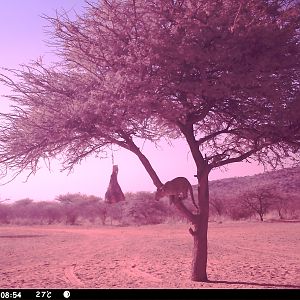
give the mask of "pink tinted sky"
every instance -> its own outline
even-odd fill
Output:
[[[48,39],[45,31],[46,21],[40,17],[45,14],[53,17],[56,9],[75,10],[80,12],[84,4],[84,0],[28,0],[24,1],[12,0],[3,2],[0,12],[0,67],[15,68],[22,64],[43,56],[47,62],[56,59],[44,42]],[[42,163],[40,170],[25,183],[26,177],[25,173],[18,177],[9,184],[0,186],[0,201],[8,198],[16,200],[28,197],[37,200],[50,200],[61,194],[78,192],[88,194],[92,194],[103,197],[107,187],[112,167],[111,157],[102,160],[91,157],[84,161],[69,175],[60,172],[60,166],[58,161],[53,161],[51,173]],[[184,141],[174,141],[173,147],[163,141],[158,148],[146,142],[143,149],[159,176],[163,182],[178,176],[186,176],[193,185],[196,181],[194,177],[195,169],[192,158]],[[124,192],[131,191],[154,191],[155,189],[150,178],[136,157],[128,151],[121,150],[114,153],[115,163],[119,165],[119,182]],[[227,171],[216,170],[211,172],[210,179],[212,180],[227,177],[251,175],[263,171],[263,168],[255,164],[243,163],[236,163],[228,167]],[[10,92],[0,84],[0,110],[7,110],[8,105],[7,101],[2,95]],[[0,183],[4,183],[3,178]]]

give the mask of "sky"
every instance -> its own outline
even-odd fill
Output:
[[[50,39],[46,33],[47,21],[40,16],[45,15],[54,16],[56,10],[76,11],[81,12],[85,4],[83,0],[9,0],[1,3],[0,16],[0,68],[18,68],[20,64],[25,64],[42,56],[47,63],[57,59],[45,42]],[[79,193],[98,196],[103,198],[108,185],[112,169],[112,158],[110,152],[107,159],[100,159],[91,156],[75,167],[72,173],[60,172],[60,161],[53,160],[51,164],[51,171],[41,164],[41,169],[27,180],[27,173],[22,174],[10,183],[4,184],[9,178],[0,179],[0,201],[5,199],[18,200],[26,198],[37,200],[52,200],[59,195],[70,193]],[[189,179],[192,184],[196,184],[194,163],[186,143],[182,140],[176,140],[170,145],[164,141],[157,146],[146,141],[142,149],[163,183],[178,176],[183,176]],[[149,176],[135,155],[125,150],[114,151],[114,163],[119,166],[118,180],[123,192],[150,191],[156,190]],[[251,175],[263,172],[263,167],[243,162],[230,165],[226,170],[215,170],[211,172],[209,179],[213,180],[230,177]],[[8,94],[9,90],[0,84],[0,110],[5,111],[9,110],[8,101],[3,95]]]

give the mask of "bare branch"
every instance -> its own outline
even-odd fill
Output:
[[[174,203],[175,207],[176,206],[178,210],[182,212],[189,221],[193,224],[195,224],[197,221],[197,215],[195,215],[189,210],[186,207],[180,199],[174,199],[173,203]]]
[[[226,159],[218,162],[212,163],[211,167],[215,168],[218,167],[232,163],[239,162],[249,157],[258,151],[259,150],[255,148],[247,152],[240,155],[241,156]]]

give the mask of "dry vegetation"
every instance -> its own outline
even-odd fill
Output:
[[[167,198],[154,202],[154,194],[147,192],[139,192],[137,193],[127,193],[125,202],[110,204],[104,203],[100,197],[77,194],[67,194],[58,196],[54,201],[34,201],[30,199],[22,199],[13,203],[9,202],[0,202],[0,224],[25,225],[49,225],[53,224],[80,225],[146,225],[185,221],[185,217],[171,204],[171,207]],[[261,220],[298,220],[300,216],[300,168],[296,167],[252,176],[232,178],[213,181],[210,184],[210,221],[236,220]],[[193,209],[191,200],[184,200],[187,206]],[[194,192],[195,197],[197,193],[196,186]]]
[[[299,236],[300,222],[234,222],[216,223],[209,223],[209,248],[208,271],[210,283],[197,283],[189,280],[192,245],[192,237],[187,233],[188,225],[184,224],[170,225],[170,224],[133,227],[108,226],[102,227],[46,226],[0,226],[0,249],[1,255],[0,288],[7,288],[300,288],[299,262],[300,256],[298,251],[300,244]]]
[[[234,220],[248,219],[255,218],[260,219],[260,213],[263,213],[263,219],[267,218],[284,219],[299,219],[300,215],[300,166],[293,168],[288,168],[276,171],[268,172],[252,176],[238,177],[212,181],[210,184],[210,214],[211,218],[222,217],[226,216]]]
[[[77,194],[60,195],[55,201],[35,202],[29,199],[24,199],[10,204],[0,203],[0,266],[0,288],[300,288],[299,255],[300,238],[299,205],[299,169],[295,168],[255,176],[220,180],[211,182],[211,206],[208,236],[209,241],[208,254],[208,272],[210,281],[206,283],[197,283],[190,280],[191,260],[193,241],[188,231],[189,225],[173,206],[170,206],[167,200],[155,201],[153,194],[144,192],[133,194],[126,194],[127,201],[111,205],[105,204],[101,198]],[[278,192],[266,198],[267,210],[264,216],[264,222],[259,222],[259,217],[245,205],[245,193],[250,191],[256,191],[263,187],[270,187]],[[278,202],[282,206],[281,217],[278,213]]]
[[[198,187],[198,202],[201,213],[193,213],[180,201],[173,201],[175,205],[195,227],[189,231],[193,234],[196,247],[192,278],[196,281],[206,282],[207,229],[210,203],[212,217],[229,218],[236,220],[254,218],[265,221],[268,213],[277,211],[279,219],[298,219],[298,194],[292,194],[291,188],[281,189],[270,185],[253,187],[249,191],[221,189],[221,196],[212,193],[209,199],[208,176],[212,170],[241,161],[256,161],[266,166],[299,165],[300,135],[299,101],[300,85],[299,1],[282,0],[220,1],[203,0],[169,1],[136,1],[117,0],[89,2],[82,14],[63,12],[45,18],[49,23],[49,43],[59,56],[59,61],[48,65],[40,59],[16,69],[4,69],[0,75],[0,82],[10,90],[8,98],[13,103],[11,112],[0,114],[0,179],[12,170],[18,175],[25,170],[31,174],[37,171],[41,161],[61,157],[62,170],[71,170],[87,156],[105,157],[113,145],[125,149],[136,155],[157,188],[163,185],[149,158],[142,153],[144,141],[155,142],[184,138],[195,162]],[[128,195],[126,204],[107,207],[100,200],[83,195],[62,195],[58,203],[34,203],[29,199],[10,205],[0,207],[0,222],[8,224],[83,224],[87,222],[120,225],[160,224],[178,217],[168,205],[146,200],[153,197],[149,194]],[[159,267],[152,272],[115,261],[104,274],[106,280],[120,269],[134,270],[132,282],[121,281],[122,286],[139,285],[137,279],[151,275],[151,286],[173,285],[186,265],[181,266],[176,250],[168,259],[177,265],[174,271],[167,262],[159,261],[155,264],[152,259],[170,255],[170,243],[166,241],[166,254],[159,252],[153,257],[149,256],[147,262]],[[128,258],[139,249],[151,246],[157,248],[166,238],[153,245],[151,232],[149,242],[143,230],[136,244],[129,242]],[[250,268],[249,255],[245,254],[240,267],[235,265],[234,270],[254,272],[253,278],[259,277],[266,266]],[[113,230],[112,242],[108,238],[99,245],[106,245],[109,252],[119,235]],[[226,269],[218,260],[211,268]],[[95,258],[87,275],[91,277],[94,264],[100,260]],[[164,278],[155,272],[168,273],[168,281]],[[73,269],[65,272],[75,279]],[[230,246],[239,244],[230,237]],[[226,256],[225,260],[231,263],[237,261]],[[267,280],[278,274],[276,269]],[[123,280],[132,280],[128,273]],[[84,263],[82,273],[89,268]],[[268,257],[273,257],[272,252],[268,252]],[[166,270],[161,269],[164,262]],[[285,275],[279,275],[280,281]]]

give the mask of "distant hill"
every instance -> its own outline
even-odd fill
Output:
[[[210,190],[211,194],[217,195],[221,196],[225,198],[232,198],[232,196],[238,192],[243,192],[244,190],[266,185],[271,186],[283,192],[300,196],[300,165],[299,167],[289,168],[273,171],[263,173],[251,176],[237,177],[223,179],[210,181]]]

